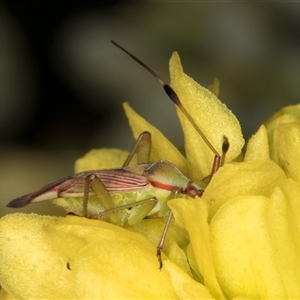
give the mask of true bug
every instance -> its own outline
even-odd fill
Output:
[[[224,136],[222,155],[218,153],[184,108],[174,90],[166,84],[145,64],[118,44],[112,41],[113,44],[129,55],[137,62],[149,71],[161,84],[169,97],[181,110],[211,150],[215,155],[211,173],[207,177],[205,183],[201,184],[193,182],[188,178],[173,164],[164,160],[149,164],[151,145],[151,136],[149,132],[143,132],[136,141],[128,157],[121,168],[104,170],[93,170],[79,173],[59,180],[49,184],[34,192],[15,199],[9,202],[7,207],[16,208],[22,207],[35,202],[60,198],[68,198],[67,202],[55,202],[60,206],[64,207],[67,211],[77,215],[95,219],[107,219],[111,223],[122,225],[126,222],[130,224],[136,224],[146,217],[156,215],[160,217],[167,217],[165,229],[157,246],[157,254],[161,269],[162,265],[161,252],[172,216],[172,212],[168,209],[167,200],[177,197],[185,197],[192,198],[202,195],[205,186],[210,180],[213,175],[223,163],[230,144]],[[137,165],[129,166],[130,161],[136,152],[139,159]],[[83,200],[83,204],[78,208],[74,201],[78,202],[78,198]]]

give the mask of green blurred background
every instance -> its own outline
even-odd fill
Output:
[[[298,83],[300,78],[300,3],[204,2],[182,2],[68,1],[13,1],[0,1],[0,79],[0,173],[1,215],[15,211],[4,207],[11,199],[34,190],[61,177],[72,174],[74,160],[92,148],[109,147],[129,149],[134,142],[120,104],[126,101],[149,121],[161,129],[169,139],[179,147],[182,143],[182,136],[173,105],[167,98],[158,83],[143,69],[110,43],[113,39],[138,56],[168,82],[168,61],[172,52],[177,49],[181,57],[185,71],[202,85],[208,86],[216,75],[221,81],[221,99],[237,116],[241,122],[246,139],[272,114],[285,105],[298,103],[300,94]],[[57,213],[49,203],[39,203],[20,210],[30,212]]]

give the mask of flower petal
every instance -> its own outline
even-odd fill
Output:
[[[212,220],[211,224],[212,250],[214,262],[218,279],[226,295],[230,298],[242,295],[255,299],[262,298],[286,299],[287,295],[276,262],[275,252],[272,246],[268,225],[265,216],[269,199],[261,196],[240,196],[230,200],[220,208]]]
[[[12,297],[4,290],[2,288],[0,291],[0,299],[3,300],[12,300],[17,299]]]
[[[278,125],[274,132],[274,144],[276,156],[276,161],[280,167],[284,170],[288,177],[289,177],[300,183],[300,156],[299,152],[300,140],[300,122],[293,122],[291,123],[282,123]]]
[[[218,99],[220,92],[220,81],[219,79],[215,77],[213,80],[213,82],[209,87],[208,85],[208,90],[211,91]]]
[[[300,104],[295,105],[287,106],[286,106],[276,113],[270,118],[265,122],[265,124],[267,131],[269,140],[270,150],[270,157],[276,162],[277,160],[276,155],[276,151],[274,147],[274,132],[278,125],[284,123],[299,122],[300,120]]]
[[[276,187],[270,199],[266,216],[268,226],[271,237],[271,242],[274,250],[276,262],[289,299],[300,299],[300,218],[300,205],[299,201],[300,189],[300,184],[291,179],[287,179],[280,184],[280,187]]]
[[[163,252],[167,255],[169,260],[173,262],[183,269],[186,273],[193,277],[190,269],[185,250],[189,242],[186,232],[181,229],[172,222],[169,228],[163,248]],[[139,224],[135,225],[131,225],[125,224],[124,227],[129,230],[140,233],[148,239],[155,246],[157,246],[161,238],[166,225],[166,218],[155,218],[153,219],[146,219],[142,220]]]
[[[151,133],[152,141],[150,162],[157,162],[158,160],[165,159],[174,164],[185,174],[188,174],[187,161],[175,146],[156,128],[150,124],[144,119],[140,116],[130,107],[128,103],[124,103],[123,106],[135,139],[144,131],[147,131]]]
[[[169,205],[173,212],[175,217],[176,223],[187,230],[191,241],[191,245],[197,265],[197,269],[193,270],[200,276],[203,276],[205,286],[209,289],[210,293],[215,297],[219,299],[224,299],[225,298],[217,280],[214,268],[210,244],[210,239],[209,226],[207,222],[207,217],[208,213],[207,209],[207,205],[201,198],[197,198],[190,201],[183,199],[169,200]]]
[[[300,184],[288,179],[280,183],[279,187],[275,187],[274,191],[269,199],[261,196],[240,196],[230,200],[220,208],[211,221],[212,250],[218,278],[227,295],[231,297],[242,295],[254,298],[299,299],[300,295],[300,223],[299,219],[300,207],[298,199],[300,192]]]
[[[0,282],[4,289],[16,298],[29,299],[46,298],[63,299],[135,298],[177,298],[170,283],[169,276],[165,269],[159,270],[154,246],[146,239],[140,235],[109,223],[70,216],[63,218],[45,216],[18,214],[13,214],[3,217],[0,221]]]
[[[275,186],[286,178],[286,176],[281,168],[272,161],[270,160],[254,160],[256,161],[251,161],[227,164],[220,168],[214,176],[205,190],[202,197],[209,205],[209,221],[220,207],[227,201],[234,197],[244,195],[261,195],[269,197],[271,194]]]
[[[268,138],[266,129],[264,125],[262,125],[256,133],[252,136],[248,142],[247,147],[247,149],[244,157],[244,161],[248,161],[253,160],[251,161],[258,160],[268,160],[270,159],[269,154],[269,149]]]
[[[173,264],[170,264],[170,261],[166,261],[164,267],[167,273],[169,274],[171,283],[173,287],[176,292],[179,299],[215,299],[209,292],[207,288],[201,284],[193,280],[184,272],[180,268]]]
[[[221,154],[222,150],[223,137],[226,136],[228,138],[230,145],[226,158],[227,162],[231,161],[237,157],[241,152],[244,142],[239,122],[229,109],[211,92],[198,84],[191,78],[184,74],[178,54],[174,52],[170,61],[170,67],[171,85],[179,97],[182,104],[216,150]],[[214,157],[212,152],[183,114],[177,109],[178,114],[181,122],[185,137],[185,145],[186,153],[189,163],[189,169],[192,179],[201,179],[210,174]]]
[[[130,152],[112,148],[103,148],[101,149],[97,149],[91,150],[82,157],[77,159],[75,163],[75,173],[92,170],[108,169],[113,168],[121,168],[124,162],[129,154]],[[132,162],[133,164],[137,161],[134,158]]]

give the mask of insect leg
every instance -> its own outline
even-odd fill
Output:
[[[143,214],[142,213],[141,220],[147,215],[147,213],[151,211],[158,201],[156,197],[151,197],[146,199],[131,203],[126,204],[116,207],[103,211],[97,214],[92,215],[90,218],[93,219],[106,219],[110,214],[115,213],[119,211],[127,209],[131,209],[131,208],[143,205],[150,204],[149,208],[148,209],[147,208],[148,212]],[[134,222],[137,223],[139,222]]]
[[[163,249],[166,238],[171,222],[173,215],[172,211],[169,209],[167,204],[168,202],[168,200],[176,198],[178,193],[179,193],[179,189],[176,187],[175,186],[173,190],[164,203],[164,204],[161,209],[162,210],[164,210],[168,209],[168,213],[164,229],[162,233],[161,237],[157,246],[157,255],[159,263],[159,268],[161,269],[163,265],[161,255],[161,253]]]
[[[104,185],[101,181],[95,174],[91,173],[86,177],[85,181],[83,203],[83,216],[88,218],[88,202],[90,186],[92,188],[100,202],[101,206],[107,211],[115,208],[115,205]],[[137,153],[138,155],[138,164],[144,164],[149,163],[150,158],[151,146],[151,135],[148,131],[143,131],[140,135],[134,144],[129,154],[122,167],[123,168],[127,166],[130,162],[134,154]],[[109,220],[113,223],[118,223],[116,219],[114,220]],[[150,208],[149,212],[152,210]]]
[[[229,146],[229,142],[226,136],[223,137],[222,151],[222,155],[215,155],[214,159],[211,173],[206,177],[203,179],[201,180],[207,184],[209,183],[215,173],[217,172],[220,167],[224,165],[225,161],[226,153],[228,152]]]
[[[145,164],[149,163],[150,159],[151,145],[151,135],[148,131],[143,131],[139,136],[133,146],[127,158],[122,167],[124,168],[124,167],[128,166],[132,158],[135,153],[138,153],[138,159],[137,164]]]
[[[223,139],[222,150],[222,154],[221,159],[220,166],[223,166],[225,162],[225,158],[227,153],[229,149],[229,145],[230,145],[228,140],[226,136],[224,136]]]
[[[109,194],[101,180],[93,173],[87,175],[85,179],[84,193],[83,200],[83,216],[87,218],[88,216],[88,203],[90,186],[92,188],[100,202],[101,206],[106,210],[108,210],[115,207],[115,205],[111,198],[110,194]]]
[[[165,226],[159,242],[157,246],[157,255],[159,263],[159,268],[160,270],[163,266],[161,255],[166,238],[168,230],[170,226],[170,225],[173,215],[172,211],[170,210],[168,215],[167,218]]]

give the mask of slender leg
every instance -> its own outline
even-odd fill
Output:
[[[109,210],[115,208],[115,204],[112,200],[110,195],[101,181],[95,174],[92,173],[86,177],[84,190],[83,205],[83,216],[88,218],[88,202],[90,187],[91,187],[97,196],[102,206],[105,210]],[[149,163],[150,158],[151,146],[151,134],[148,131],[142,132],[134,144],[127,158],[122,167],[123,168],[128,166],[133,157],[136,152],[138,156],[138,164],[144,164]]]
[[[161,237],[159,242],[157,246],[157,255],[159,263],[159,268],[160,270],[163,266],[161,255],[161,250],[162,252],[163,248],[166,238],[168,230],[170,226],[170,225],[173,215],[172,211],[170,210],[168,215],[166,223]]]
[[[213,176],[218,170],[221,166],[223,166],[225,162],[225,158],[229,148],[229,142],[226,136],[223,137],[222,150],[222,155],[215,155],[214,159],[211,174],[206,177],[203,179],[203,183],[204,181],[207,185],[209,183]]]
[[[163,249],[167,235],[171,222],[173,215],[172,211],[169,209],[168,209],[169,211],[167,217],[167,218],[164,229],[162,233],[161,237],[157,246],[157,255],[159,263],[159,268],[160,270],[163,266],[161,255],[161,253]],[[164,204],[166,205],[165,209],[168,208],[167,204],[168,200],[176,198],[179,192],[179,190],[176,186],[172,191],[171,193],[166,200],[166,201]]]
[[[91,216],[90,218],[93,219],[103,219],[107,218],[110,214],[123,210],[128,209],[142,205],[149,204],[153,204],[153,205],[149,211],[151,211],[158,201],[156,197],[153,197],[149,198],[135,202],[120,206],[109,209],[99,213]]]
[[[123,165],[122,168],[128,166],[134,155],[136,152],[138,155],[138,164],[145,164],[149,163],[150,159],[151,147],[151,135],[149,132],[145,131],[140,134],[132,148],[129,155]]]
[[[87,175],[85,181],[84,193],[83,200],[83,216],[87,218],[88,216],[88,202],[90,187],[92,188],[96,195],[99,200],[101,206],[106,210],[107,210],[111,209],[115,207],[115,205],[111,198],[110,194],[108,192],[100,179],[93,173]]]
[[[225,162],[225,158],[227,153],[229,149],[230,144],[229,143],[228,138],[225,136],[223,136],[222,152],[221,163],[220,161],[220,166],[223,166]]]

